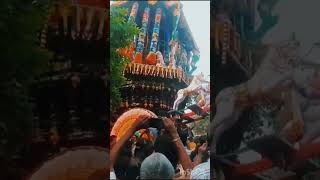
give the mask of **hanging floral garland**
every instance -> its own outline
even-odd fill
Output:
[[[139,75],[150,76],[172,79],[178,79],[180,83],[182,80],[183,82],[188,83],[188,77],[187,77],[182,69],[183,68],[178,68],[174,69],[167,67],[150,65],[146,64],[128,63],[125,68],[123,72],[124,76],[126,74],[132,74]]]

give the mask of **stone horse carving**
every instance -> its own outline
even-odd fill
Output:
[[[210,107],[210,82],[209,84],[200,89],[199,94],[197,97],[197,105],[202,108],[202,107],[207,108],[205,107]]]
[[[210,83],[204,79],[204,77],[203,73],[199,73],[201,74],[194,76],[189,86],[183,89],[180,89],[177,93],[177,97],[174,103],[173,108],[174,110],[178,110],[180,103],[182,103],[187,96],[198,95],[201,93],[203,93],[209,91],[205,89],[203,85],[203,83]]]
[[[279,101],[284,104],[281,109],[276,120],[282,124],[276,133],[285,138],[290,142],[299,145],[297,147],[312,143],[320,143],[320,123],[319,119],[320,115],[320,71],[318,59],[314,61],[304,57],[299,57],[298,52],[300,47],[298,41],[288,41],[276,45],[272,47],[258,70],[250,80],[240,85],[223,89],[218,95],[216,99],[216,114],[211,124],[212,152],[215,152],[216,144],[223,133],[235,124],[244,109],[267,99]]]
[[[283,99],[283,92],[287,92],[292,85],[293,70],[299,61],[298,50],[300,46],[299,42],[292,40],[290,41],[286,41],[270,46],[269,51],[256,72],[251,79],[246,82],[236,86],[226,88],[219,92],[215,100],[216,108],[216,113],[212,123],[211,124],[210,133],[212,140],[211,148],[212,152],[215,152],[217,143],[223,133],[234,125],[238,120],[241,114],[244,110],[257,104],[263,103],[274,100],[278,101]],[[298,134],[301,134],[301,125],[299,130]],[[299,121],[296,116],[296,121],[301,122],[301,118]]]

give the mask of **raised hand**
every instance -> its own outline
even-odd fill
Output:
[[[168,132],[172,135],[176,135],[178,134],[176,128],[175,124],[174,126],[174,121],[172,119],[168,118],[164,118],[163,121],[165,127]]]
[[[204,154],[207,153],[208,147],[208,143],[206,142],[202,144],[198,149],[198,153]]]

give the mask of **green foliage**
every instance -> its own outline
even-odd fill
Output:
[[[121,97],[119,89],[122,87],[125,82],[125,77],[124,79],[123,74],[124,67],[128,60],[120,56],[117,51],[119,48],[123,48],[128,47],[133,40],[134,36],[138,33],[138,28],[134,22],[127,22],[126,18],[128,13],[127,9],[116,7],[112,7],[110,15],[110,68],[109,66],[110,72],[110,81],[111,87],[110,104],[111,112],[115,111],[119,105],[121,101]]]
[[[195,122],[195,127],[194,125],[193,132],[197,135],[206,135],[209,125],[209,116],[205,117],[207,118],[202,119],[197,122]]]
[[[35,76],[45,70],[50,55],[46,50],[39,48],[39,32],[41,31],[46,20],[48,5],[48,1],[14,0],[2,0],[0,3],[0,47],[1,51],[0,56],[0,113],[0,124],[1,128],[0,145],[1,153],[4,153],[6,158],[9,158],[17,152],[23,146],[27,145],[30,140],[30,134],[32,119],[32,108],[29,95],[30,93],[29,88]]]
[[[276,105],[275,104],[270,106],[275,106],[275,107],[265,106],[267,105],[261,106],[263,105],[257,106],[251,111],[249,116],[250,122],[246,130],[246,132],[244,136],[244,140],[247,141],[249,141],[256,138],[260,136],[263,136],[266,130],[270,128],[273,129],[275,121],[276,114],[278,109],[274,108],[278,105]]]

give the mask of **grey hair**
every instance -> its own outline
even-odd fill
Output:
[[[175,173],[174,169],[171,163],[170,162],[163,154],[159,153],[153,153],[144,160],[141,165],[140,170],[140,179],[171,179],[174,177]]]

